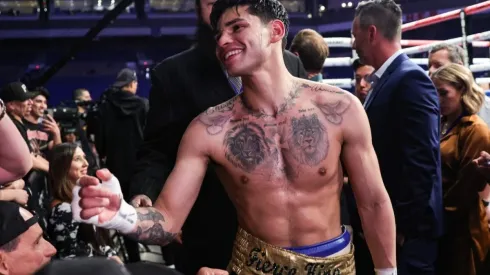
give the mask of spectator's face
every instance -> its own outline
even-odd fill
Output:
[[[130,85],[129,83],[129,91],[134,94],[136,94],[138,85],[138,82],[136,81],[132,81]]]
[[[51,258],[56,254],[56,249],[47,241],[43,237],[43,232],[38,223],[33,225],[25,232],[19,236],[19,242],[15,250],[8,252],[0,252],[0,274],[17,275],[21,275],[32,274],[49,262]],[[32,214],[24,209],[20,209],[22,217],[26,220],[32,217]]]
[[[44,95],[39,95],[35,97],[34,97],[32,101],[32,109],[31,114],[36,118],[42,117],[44,114],[44,112],[47,108],[47,101]]]
[[[85,157],[85,153],[83,151],[79,146],[75,151],[72,161],[70,169],[68,175],[69,179],[74,182],[83,176],[87,175],[88,162],[87,161]]]
[[[370,58],[373,53],[370,44],[369,39],[370,41],[370,37],[374,36],[371,29],[363,30],[360,25],[359,18],[355,17],[352,27],[353,44],[352,47],[356,52],[362,64],[372,64]]]
[[[217,1],[215,0],[202,0],[200,1],[201,15],[203,20],[205,24],[207,24],[208,26],[212,25],[210,23],[210,15],[212,10],[213,4]]]
[[[461,103],[461,92],[451,85],[443,81],[435,80],[434,83],[437,89],[439,95],[441,115],[446,116],[453,114],[457,112],[462,108]]]
[[[80,101],[92,101],[91,95],[90,95],[89,91],[87,91],[85,90],[79,98]]]
[[[355,71],[355,79],[356,83],[355,88],[355,94],[363,104],[367,96],[369,91],[371,88],[371,84],[367,81],[366,80],[367,76],[371,75],[373,73],[374,69],[373,67],[367,65],[361,66]]]
[[[450,59],[449,58],[449,54],[447,50],[443,49],[429,55],[429,65],[428,63],[429,71],[429,76],[433,74],[437,69],[443,66],[451,63]]]
[[[9,109],[8,107],[9,112],[10,112],[17,116],[22,117],[29,115],[32,109],[32,99],[29,99],[22,102],[20,101],[13,101],[8,103]]]

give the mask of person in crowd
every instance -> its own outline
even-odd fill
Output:
[[[454,63],[439,68],[430,75],[439,93],[441,113],[441,148],[445,225],[443,238],[440,240],[439,261],[440,274],[455,275],[477,275],[489,274],[490,270],[485,270],[484,262],[490,247],[490,235],[485,208],[482,199],[488,202],[489,198],[482,198],[479,194],[488,185],[485,177],[477,172],[471,161],[478,157],[481,150],[490,150],[490,131],[484,121],[476,115],[484,100],[483,90],[475,83],[471,71],[462,65]]]
[[[20,275],[33,274],[49,262],[51,258],[56,254],[56,249],[47,241],[43,237],[43,231],[38,222],[38,217],[16,203],[10,202],[0,201],[0,274],[5,275]]]
[[[107,230],[74,221],[70,202],[71,203],[73,195],[72,191],[78,179],[87,174],[88,164],[85,158],[85,155],[81,148],[72,143],[62,143],[54,147],[51,153],[49,175],[51,192],[53,196],[53,200],[51,204],[51,214],[48,221],[48,235],[58,251],[56,257],[62,259],[80,257],[86,257],[101,256],[112,257],[116,256],[111,239]]]
[[[129,201],[131,198],[129,192],[129,187],[137,155],[137,150],[141,145],[143,141],[143,130],[145,126],[148,109],[148,100],[136,95],[138,84],[136,71],[126,68],[118,73],[117,78],[111,89],[106,92],[105,98],[100,107],[99,116],[99,129],[96,135],[96,147],[100,158],[105,159],[105,165],[120,181],[124,198]],[[124,242],[128,255],[129,262],[136,262],[140,260],[139,249],[138,243],[129,238],[125,238]],[[125,147],[125,151],[120,149]]]
[[[360,1],[356,9],[352,29],[354,40],[353,46],[363,64],[371,65],[375,70],[371,78],[373,87],[364,103],[372,133],[372,142],[378,158],[383,180],[392,202],[395,214],[397,235],[397,254],[398,274],[434,274],[436,265],[438,240],[442,233],[443,220],[440,151],[440,121],[439,102],[437,92],[432,82],[425,72],[402,52],[400,43],[401,37],[402,11],[399,5],[392,0]],[[356,267],[359,274],[372,274],[373,267],[370,254],[363,239],[361,228],[357,228],[354,239],[356,247]]]
[[[374,70],[372,66],[361,63],[359,59],[355,59],[353,63],[353,67],[355,76],[355,89],[354,93],[359,99],[363,104],[368,94],[371,89],[371,81],[370,77]]]
[[[87,89],[83,88],[78,88],[73,91],[73,95],[72,96],[73,100],[77,103],[81,103],[93,101],[90,93]],[[81,114],[85,114],[86,112],[86,110],[83,104],[77,104],[78,112]]]
[[[2,98],[7,108],[7,114],[8,114],[23,138],[29,149],[33,165],[31,170],[24,176],[25,188],[29,195],[28,204],[28,209],[34,212],[38,216],[40,225],[45,231],[47,224],[46,211],[44,195],[47,192],[43,192],[45,185],[45,174],[49,169],[49,162],[41,155],[36,153],[30,145],[30,142],[27,133],[24,117],[32,111],[32,99],[39,94],[29,91],[28,92],[26,85],[20,82],[13,82],[4,86],[1,91],[0,98]]]
[[[310,29],[303,29],[295,35],[291,43],[290,51],[299,57],[305,69],[308,74],[308,79],[314,81],[320,82],[324,79],[322,73],[325,60],[329,55],[329,48],[327,44],[319,33],[314,30]]]
[[[442,66],[453,63],[464,65],[464,61],[465,55],[463,48],[457,45],[442,43],[432,48],[429,53],[429,59],[428,63],[429,71],[429,76]],[[478,115],[485,121],[487,125],[490,125],[490,97],[484,96],[484,101],[479,111],[478,110]]]
[[[27,135],[31,145],[35,154],[39,154],[45,158],[47,158],[48,151],[53,148],[53,146],[61,143],[61,136],[60,129],[51,115],[45,113],[48,107],[47,103],[50,97],[49,91],[43,87],[38,87],[33,91],[36,95],[32,98],[33,103],[29,114],[24,116],[23,122],[27,129]]]
[[[144,134],[144,141],[138,153],[138,160],[135,166],[135,173],[131,182],[131,193],[135,198],[134,205],[152,205],[147,202],[156,200],[170,172],[174,167],[179,144],[184,132],[193,118],[210,107],[228,100],[242,91],[241,80],[237,77],[230,76],[216,56],[216,42],[210,24],[210,12],[216,0],[195,0],[197,22],[196,43],[190,49],[164,60],[151,70],[151,87],[149,101],[150,107]],[[208,170],[197,200],[182,230],[183,252],[185,260],[181,262],[179,257],[174,260],[177,268],[187,275],[195,275],[200,267],[207,266],[226,268],[229,261],[237,227],[236,214],[233,206],[213,169]],[[286,66],[292,75],[306,78],[306,73],[300,59],[289,51],[284,51],[283,55]],[[169,259],[178,245],[174,244],[164,249],[165,259]],[[151,199],[142,200],[143,196],[136,196],[141,194],[145,195]],[[211,217],[208,213],[215,213]]]

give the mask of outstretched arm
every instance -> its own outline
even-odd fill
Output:
[[[116,193],[105,188],[99,188],[89,185],[94,185],[86,180],[79,182],[82,186],[80,205],[82,209],[80,216],[84,219],[90,219],[97,215],[98,220],[90,222],[102,227],[116,229],[139,242],[163,246],[173,241],[188,215],[198,195],[207,167],[209,158],[206,149],[208,145],[202,134],[205,129],[202,125],[193,121],[183,136],[178,152],[176,164],[153,207],[135,209],[120,198],[120,193]],[[111,176],[108,172],[99,171],[98,176],[104,181],[110,180]]]
[[[391,202],[382,180],[377,157],[373,148],[370,127],[366,114],[358,99],[352,96],[352,102],[344,117],[343,132],[344,142],[342,150],[342,160],[347,170],[357,204],[364,232],[376,269],[396,268],[396,235],[394,214]]]
[[[179,148],[176,163],[153,207],[145,208],[137,208],[138,222],[135,230],[127,236],[143,243],[165,245],[173,241],[179,232],[197,198],[204,176],[206,172],[209,159],[205,151],[206,145],[203,141],[202,134],[198,134],[199,130],[204,130],[203,126],[193,122],[184,135]]]

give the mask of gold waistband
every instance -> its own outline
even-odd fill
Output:
[[[317,257],[311,257],[268,244],[253,236],[239,227],[235,241],[231,260],[228,266],[228,270],[231,274],[244,275],[255,274],[253,275],[270,274],[284,274],[282,275],[304,274],[308,275],[313,274],[336,275],[355,275],[354,248],[351,241],[351,251],[347,254],[338,256],[321,258]]]

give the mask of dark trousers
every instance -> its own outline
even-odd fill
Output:
[[[404,244],[401,246],[397,246],[397,267],[399,275],[431,275],[436,274],[436,263],[438,247],[438,244],[436,239],[425,237],[420,237],[416,238],[406,238]],[[372,258],[365,240],[358,235],[360,234],[354,234],[355,255],[356,267],[356,273],[359,275],[374,275],[374,265],[372,261]]]

